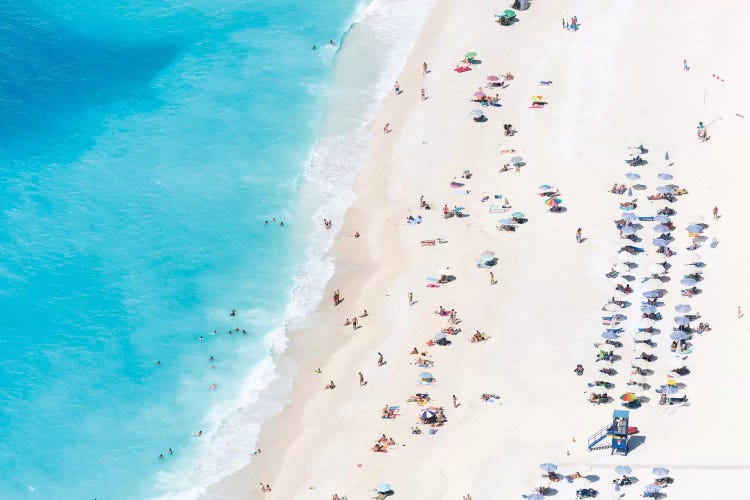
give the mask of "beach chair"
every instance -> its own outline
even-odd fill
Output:
[[[421,246],[435,246],[436,244],[436,240],[423,240],[420,242]]]
[[[508,211],[509,209],[504,207],[501,205],[493,204],[495,205],[490,205],[489,212],[492,214],[500,213],[504,213]]]

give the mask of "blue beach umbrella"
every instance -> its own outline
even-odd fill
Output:
[[[691,306],[687,304],[680,304],[674,307],[677,312],[684,313],[682,314],[687,313],[691,311]]]
[[[393,490],[389,483],[380,483],[382,484],[378,484],[375,488],[378,493],[387,493]]]
[[[624,212],[621,216],[622,219],[628,222],[633,222],[637,220],[638,220],[638,216],[635,214],[631,212]]]
[[[657,311],[656,307],[655,307],[651,305],[644,305],[642,306],[641,307],[641,311],[645,313],[654,313]]]
[[[670,335],[670,339],[678,341],[685,340],[688,338],[688,334],[686,332],[680,331],[675,331]]]
[[[540,493],[536,492],[525,496],[526,500],[544,500],[544,496]]]
[[[628,179],[635,180],[639,179],[642,177],[638,174],[633,172],[628,172],[630,173],[626,173],[625,175]]]
[[[615,466],[615,471],[617,474],[628,475],[632,473],[632,469],[630,466],[624,465],[620,465],[616,467]]]
[[[433,375],[429,372],[423,372],[419,374],[419,378],[422,379],[432,379],[433,377]]]
[[[679,325],[683,325],[688,324],[690,323],[690,319],[685,316],[679,316],[674,318],[674,322]]]
[[[636,234],[637,230],[634,226],[626,226],[621,229],[622,233],[626,235],[632,235]]]
[[[686,228],[688,232],[699,233],[703,231],[703,226],[696,224],[691,224]]]
[[[505,218],[503,219],[499,219],[499,223],[502,224],[510,225],[511,224],[515,224],[515,220],[509,218]]]
[[[544,190],[546,190],[544,191],[553,189],[553,186],[546,184],[541,184],[538,189]]]
[[[672,180],[673,178],[674,177],[670,174],[666,173],[659,173],[657,177],[661,180]]]
[[[618,334],[614,332],[610,331],[606,331],[601,334],[602,339],[603,338],[609,340],[613,340],[617,338],[618,338]]]
[[[676,394],[679,390],[677,387],[673,386],[664,385],[660,387],[660,391],[662,394],[666,394],[670,395],[672,394]]]
[[[669,232],[670,230],[668,226],[661,224],[656,226],[653,229],[655,232],[663,234]]]
[[[672,193],[673,189],[667,186],[661,186],[656,188],[656,191],[660,193],[667,194]]]
[[[661,297],[661,291],[657,290],[652,290],[644,292],[643,291],[643,296],[649,298],[656,298]]]
[[[683,285],[690,287],[695,286],[697,283],[698,282],[694,279],[690,278],[683,278],[680,283]]]
[[[544,463],[540,465],[540,469],[545,472],[550,473],[548,472],[553,472],[557,470],[557,465],[553,463]]]
[[[652,494],[656,493],[660,491],[661,487],[655,484],[650,484],[645,487],[645,491],[650,494]]]
[[[669,216],[661,214],[654,216],[655,221],[663,224],[667,224],[671,221],[670,220]]]
[[[425,419],[430,419],[435,417],[436,415],[434,412],[428,409],[424,409],[420,414],[420,418]]]
[[[660,247],[666,247],[669,245],[669,241],[661,238],[657,238],[652,241],[652,242],[655,246]]]
[[[659,467],[652,469],[653,474],[657,476],[665,476],[669,474],[669,470],[666,468]]]
[[[669,160],[669,155],[668,151],[665,151],[665,153],[664,160],[667,161]]]

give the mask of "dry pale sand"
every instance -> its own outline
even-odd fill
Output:
[[[750,456],[743,444],[750,343],[746,318],[737,319],[737,305],[750,309],[746,219],[748,139],[748,100],[743,87],[748,73],[743,55],[750,35],[741,25],[750,8],[746,3],[651,2],[535,1],[513,27],[499,27],[492,15],[504,7],[497,3],[439,0],[399,79],[405,93],[387,97],[373,130],[372,157],[354,186],[359,197],[346,216],[335,249],[338,269],[317,312],[292,331],[290,348],[278,361],[297,370],[288,408],[264,427],[259,445],[264,451],[245,469],[212,488],[206,498],[330,498],[335,492],[350,499],[372,498],[374,485],[389,481],[399,499],[459,499],[469,491],[474,500],[519,497],[546,483],[538,464],[555,461],[561,472],[588,475],[602,498],[637,497],[652,479],[651,466],[667,466],[676,482],[663,491],[671,498],[749,498]],[[674,305],[688,301],[714,329],[696,339],[686,363],[693,373],[682,378],[690,405],[659,406],[654,389],[638,392],[651,400],[631,413],[631,423],[641,430],[628,457],[586,451],[586,438],[609,422],[626,385],[636,348],[631,339],[638,321],[641,294],[655,282],[641,283],[645,267],[657,260],[650,221],[641,232],[646,253],[638,257],[622,347],[614,378],[598,373],[593,342],[600,342],[602,306],[614,294],[615,281],[604,278],[623,243],[613,225],[626,198],[607,191],[629,171],[639,172],[647,189],[635,192],[639,215],[652,215],[667,203],[645,200],[661,184],[656,174],[668,171],[689,193],[674,203],[675,243],[662,314],[650,385],[666,383]],[[679,281],[689,268],[687,224],[701,220],[708,224],[705,234],[720,243],[697,250],[705,258],[701,296],[681,298]],[[489,109],[485,124],[470,120],[471,96],[490,74],[513,72],[511,87],[500,91],[502,107]],[[444,407],[448,422],[434,434],[411,435],[420,408],[406,399],[415,392],[429,392],[434,404]],[[495,230],[499,217],[480,198],[501,193],[530,220],[513,235]],[[462,331],[448,347],[424,345],[448,322],[432,312],[441,305],[458,310]],[[431,387],[417,385],[418,368],[409,353],[413,346],[428,350],[437,382]],[[612,380],[614,402],[596,406],[587,402],[587,381]],[[566,213],[549,214],[537,187],[546,182],[560,189]],[[630,464],[639,483],[616,493],[611,482],[617,464]],[[648,165],[634,169],[625,165],[625,147],[635,142],[648,148]],[[497,171],[510,156],[499,154],[503,148],[514,148],[527,162],[520,173]],[[484,249],[497,253],[496,285],[489,285],[489,271],[475,266]],[[426,279],[448,265],[458,279],[439,288],[428,288]],[[478,52],[481,63],[462,75],[452,69],[469,49]],[[383,454],[369,450],[382,433],[399,443]],[[469,217],[442,219],[442,204],[463,206]],[[576,34],[561,29],[561,18],[578,15],[582,27]],[[341,323],[365,309],[370,313],[356,332]],[[474,173],[462,192],[448,187],[466,168]],[[400,416],[393,420],[380,419],[384,404],[400,405]],[[576,484],[555,485],[558,498],[574,498]],[[696,141],[697,122],[709,124],[710,141]],[[492,336],[486,343],[469,343],[469,335],[478,329]],[[542,94],[547,108],[529,110],[530,96]],[[345,301],[334,309],[329,298],[332,291],[340,288]],[[484,392],[498,393],[501,401],[487,404],[478,397]],[[438,237],[448,243],[423,248],[418,241]],[[423,215],[422,225],[405,225],[406,215]],[[512,122],[519,134],[503,136],[502,124]],[[418,210],[420,194],[438,210]],[[584,244],[575,243],[575,228],[583,227]],[[271,484],[272,493],[260,494],[258,481]],[[581,378],[572,372],[578,362],[587,369]],[[357,372],[362,370],[369,384],[360,388]],[[388,364],[377,367],[377,351],[383,353]],[[322,390],[329,379],[337,382],[335,391]],[[422,77],[421,62],[427,61],[432,72]],[[714,204],[720,209],[720,221],[710,218]],[[407,293],[413,292],[417,304],[407,306]],[[425,88],[429,98],[421,103],[418,89]],[[383,123],[390,122],[393,133],[382,134]],[[552,80],[554,85],[541,89],[539,80]],[[461,404],[452,408],[453,393]]]

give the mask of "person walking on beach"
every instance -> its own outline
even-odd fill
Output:
[[[455,395],[453,395],[452,398],[453,403],[453,407],[456,408],[460,405],[459,404]]]
[[[686,59],[683,59],[683,70],[685,71],[689,71],[689,67]]]
[[[383,353],[378,352],[378,366],[382,366],[385,364],[383,355],[381,354]]]
[[[424,88],[421,88],[420,93],[421,99],[422,101],[426,100],[426,92]]]
[[[384,134],[387,134],[392,131],[389,128],[390,123],[386,123],[383,129]]]
[[[399,95],[401,92],[400,85],[398,81],[396,81],[394,85],[394,91],[396,95]]]
[[[582,229],[579,227],[576,231],[576,240],[579,245],[582,241]]]
[[[713,212],[713,218],[714,220],[718,220],[719,216],[718,215],[718,208],[715,206],[713,209],[712,214]]]
[[[421,74],[426,75],[428,71],[428,67],[426,62],[423,62],[422,68],[423,72],[423,73]]]
[[[359,380],[359,385],[362,386],[366,385],[367,383],[364,378],[362,371],[358,372]]]
[[[413,294],[414,293],[410,292],[408,294],[408,304],[409,306],[413,305]]]
[[[495,277],[494,279],[494,274],[492,271],[489,273],[490,277],[490,285],[494,285],[496,282]]]
[[[357,330],[358,326],[358,321],[356,316],[352,319],[351,323],[353,327],[353,330]]]
[[[741,308],[741,306],[738,306],[737,311],[737,315],[738,319],[741,319],[743,315]]]

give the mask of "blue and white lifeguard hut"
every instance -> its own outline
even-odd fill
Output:
[[[611,448],[611,454],[619,453],[617,454],[627,455],[628,451],[629,429],[629,410],[614,410],[611,424],[604,427],[588,439],[588,447],[589,451]]]

